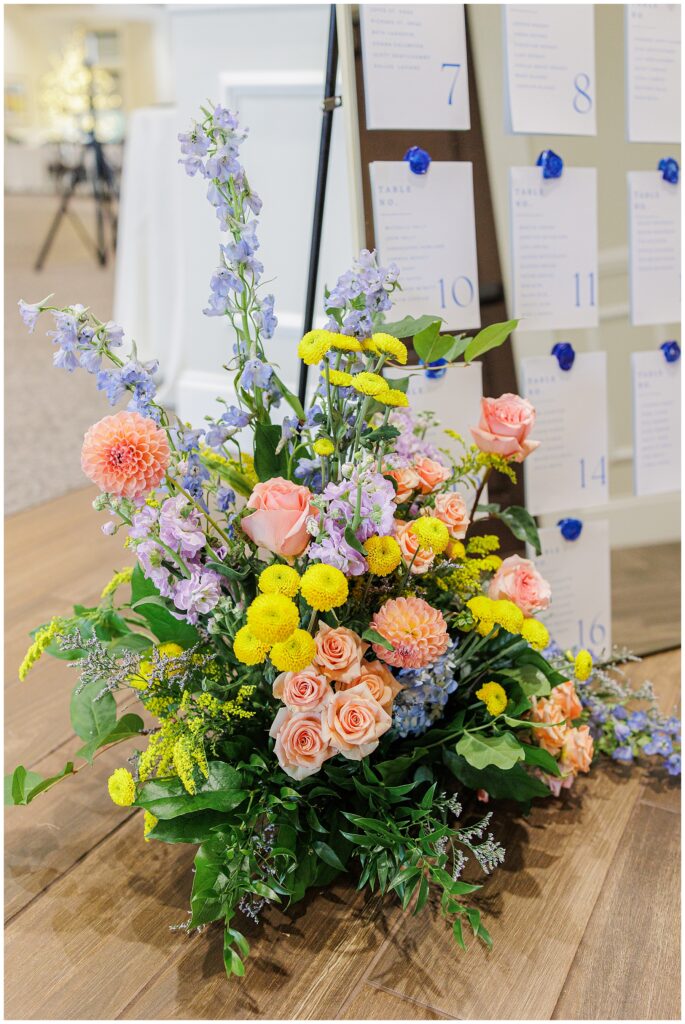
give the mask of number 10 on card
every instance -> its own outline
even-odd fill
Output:
[[[440,307],[443,311],[448,308],[448,304],[452,304],[462,309],[470,306],[475,296],[475,291],[474,284],[468,276],[464,275],[460,275],[451,280],[440,278],[438,283],[440,299]]]

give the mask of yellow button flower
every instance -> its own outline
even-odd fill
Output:
[[[153,671],[153,661],[145,659],[139,662],[138,670],[136,674],[129,677],[128,681],[130,686],[139,690],[143,690],[148,687]],[[179,645],[173,642],[165,642],[154,647],[164,661],[176,658],[183,654],[183,648]],[[168,667],[164,666],[164,674],[170,677],[179,673],[180,668],[174,669],[172,665]]]
[[[393,536],[373,536],[364,543],[369,570],[373,574],[379,576],[385,576],[392,572],[399,566],[401,559],[401,548]]]
[[[299,613],[296,605],[291,599],[282,594],[272,593],[258,595],[247,610],[247,623],[253,635],[264,643],[270,645],[287,639],[299,625]]]
[[[409,399],[405,393],[397,389],[388,389],[375,396],[377,402],[383,405],[393,407],[409,407]]]
[[[388,390],[388,385],[386,380],[378,374],[367,371],[363,371],[353,376],[352,381],[352,387],[361,394],[368,396],[376,396]]]
[[[298,355],[306,365],[314,365],[320,362],[331,348],[331,340],[334,336],[331,332],[324,330],[312,330],[305,335],[298,344]]]
[[[328,373],[328,379],[331,385],[342,387],[348,387],[352,385],[353,375],[344,371],[334,369],[330,369]]]
[[[485,704],[487,709],[488,713],[494,717],[502,713],[506,708],[508,701],[506,692],[500,684],[494,681],[490,681],[482,686],[474,695]]]
[[[412,523],[410,528],[412,533],[416,536],[421,549],[431,551],[437,554],[443,553],[447,547],[450,541],[449,531],[445,523],[433,516],[423,516]]]
[[[390,356],[397,362],[403,365],[407,362],[408,351],[406,346],[401,340],[383,332],[372,334],[369,347],[372,351]]]
[[[247,626],[243,626],[237,633],[234,639],[233,646],[233,650],[236,657],[241,663],[251,666],[264,662],[270,646],[258,639]]]
[[[306,630],[296,629],[288,639],[273,646],[270,653],[271,662],[278,671],[298,672],[303,670],[311,664],[316,653],[316,644],[314,639]]]
[[[501,626],[508,632],[514,634],[519,634],[524,622],[524,615],[516,604],[508,600],[496,600],[492,602],[492,617],[495,623]]]
[[[591,676],[593,665],[592,657],[586,649],[581,649],[575,657],[574,666],[574,674],[576,679],[581,682],[585,681]]]
[[[549,632],[542,622],[532,618],[525,620],[520,631],[521,635],[529,644],[534,650],[541,651],[545,649],[549,644],[550,640]]]
[[[340,606],[347,600],[349,589],[348,582],[341,570],[336,567],[324,564],[310,565],[302,576],[301,585],[301,593],[306,602],[317,611],[327,611]]]
[[[335,446],[331,440],[327,438],[319,438],[314,442],[313,447],[314,452],[319,456],[326,457],[332,454],[335,450]]]
[[[119,806],[126,807],[132,805],[135,799],[135,784],[132,774],[126,769],[118,767],[108,779],[108,790],[110,797],[115,804]]]
[[[287,565],[273,564],[264,569],[258,578],[258,588],[264,593],[278,593],[290,598],[294,598],[300,588],[300,577],[295,569]]]

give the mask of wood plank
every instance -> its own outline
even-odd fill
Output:
[[[598,900],[554,1011],[553,1019],[680,1019],[679,827],[677,819],[669,811],[638,803],[628,823],[605,886]]]
[[[430,1020],[453,1019],[422,1003],[408,1000],[375,985],[365,984],[344,1007],[342,1012],[335,1019],[358,1020]]]
[[[614,549],[611,553],[613,640],[615,644],[627,646],[636,653],[643,655],[677,646],[680,642],[681,631],[680,616],[680,543],[668,543],[639,547]],[[640,580],[640,586],[635,586],[635,579]]]

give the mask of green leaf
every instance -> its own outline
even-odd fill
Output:
[[[465,786],[472,790],[485,789],[493,799],[513,799],[527,805],[534,797],[549,797],[549,790],[543,782],[526,771],[522,764],[518,763],[508,770],[504,770],[491,766],[481,770],[474,769],[463,757],[448,750],[443,750],[443,761],[455,777]]]
[[[116,704],[113,694],[107,690],[98,700],[94,699],[103,691],[103,682],[93,681],[84,686],[78,691],[78,683],[72,695],[70,705],[71,724],[77,736],[83,740],[88,741],[99,735],[110,731],[116,723]]]
[[[136,714],[126,714],[114,724],[112,728],[95,736],[77,751],[77,755],[92,764],[94,753],[102,747],[122,742],[140,734],[144,726],[142,718]]]
[[[522,743],[526,763],[532,764],[541,768],[548,774],[555,776],[561,775],[557,762],[554,757],[541,747],[535,746],[530,744]]]
[[[26,798],[26,804],[30,803],[36,796],[50,788],[68,776],[74,774],[74,767],[73,762],[68,762],[62,771],[50,777],[43,779],[31,788]]]
[[[233,941],[238,947],[241,953],[245,957],[249,956],[250,948],[248,941],[241,933],[234,929],[227,928],[227,931]]]
[[[526,664],[524,663],[515,668],[506,670],[506,676],[518,683],[519,686],[525,697],[540,696],[545,696],[550,693],[551,689],[549,680],[545,674],[540,668],[533,664]]]
[[[345,871],[345,866],[332,848],[326,842],[316,840],[311,844],[318,857],[328,865],[340,871]]]
[[[271,378],[278,387],[282,394],[293,410],[300,421],[305,420],[305,413],[299,398],[291,391],[287,387],[280,378],[274,371]]]
[[[422,875],[419,886],[419,890],[417,900],[413,909],[413,914],[416,915],[423,909],[427,901],[429,893],[429,884],[425,875]]]
[[[449,362],[454,362],[464,353],[471,339],[467,336],[462,335],[454,337],[452,347],[445,353],[444,358]]]
[[[453,931],[453,936],[458,945],[464,950],[467,948],[463,937],[463,931],[462,922],[460,917],[456,917],[453,923],[452,929]]]
[[[355,549],[359,553],[366,557],[366,552],[361,542],[359,541],[351,524],[348,524],[345,529],[344,534],[345,539],[349,545]]]
[[[209,809],[220,811],[227,811],[235,808],[246,798],[247,793],[241,789],[242,775],[225,762],[213,761],[209,763],[209,777],[198,786],[195,795],[188,794],[179,779],[155,779],[144,784],[135,802],[137,806],[143,807],[161,819],[168,819]]]
[[[440,322],[434,322],[418,333],[413,340],[414,348],[421,360],[426,364],[445,357],[446,353],[454,347],[454,338],[450,335],[440,336]]]
[[[4,791],[4,802],[8,805],[27,805],[37,796],[57,783],[67,776],[74,773],[74,767],[73,762],[68,762],[62,771],[48,778],[44,778],[38,773],[28,770],[22,765],[18,766],[11,775],[5,776]]]
[[[509,733],[484,737],[481,733],[465,733],[456,745],[456,750],[469,764],[478,769],[483,769],[491,765],[504,770],[510,769],[519,761],[524,759],[524,753],[519,742]]]
[[[369,640],[372,644],[377,644],[387,650],[392,652],[394,649],[394,645],[374,629],[369,627],[362,634],[363,639]]]
[[[258,422],[255,427],[254,450],[254,467],[260,481],[265,481],[278,476],[285,476],[287,472],[287,452],[284,446],[277,455],[276,451],[282,439],[282,429],[280,425],[274,424],[267,424]]]
[[[150,649],[152,645],[151,639],[141,634],[131,632],[113,641],[108,646],[108,652],[115,653],[126,650],[139,652]]]
[[[179,843],[200,844],[214,837],[214,829],[226,824],[226,812],[211,810],[206,810],[166,819],[159,819],[153,830],[148,833],[148,838],[172,844]]]
[[[243,581],[251,574],[252,570],[250,566],[241,571],[238,570],[221,562],[213,561],[207,561],[206,566],[212,569],[216,572],[230,579]]]
[[[196,629],[185,621],[175,618],[166,607],[160,607],[155,604],[148,604],[141,607],[139,614],[148,623],[150,630],[159,642],[175,642],[184,648],[188,648],[199,642],[200,638]],[[153,596],[160,598],[159,592],[152,582],[145,578],[139,565],[135,566],[131,582],[131,600],[133,605],[145,598]]]
[[[465,350],[464,359],[468,362],[503,344],[507,339],[512,331],[520,324],[518,318],[501,323],[493,324],[483,329],[470,341]]]
[[[526,541],[534,548],[536,555],[541,555],[541,547],[538,530],[535,520],[525,508],[516,506],[511,506],[494,513],[496,517],[506,525],[515,538]]]
[[[400,321],[389,323],[383,323],[379,330],[400,339],[412,338],[419,334],[428,327],[435,323],[440,324],[443,322],[442,318],[431,315],[424,315],[418,318],[407,316]]]

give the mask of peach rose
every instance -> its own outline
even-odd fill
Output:
[[[336,691],[344,691],[361,683],[366,684],[373,698],[390,714],[393,701],[398,692],[404,688],[396,679],[387,667],[378,660],[371,662],[364,662],[362,666],[362,674],[356,679],[349,682],[337,682]]]
[[[378,745],[379,737],[391,728],[392,718],[373,697],[369,688],[365,683],[360,683],[348,689],[336,692],[322,712],[322,733],[324,740],[330,743],[334,750],[349,759],[360,760],[373,752]]]
[[[554,797],[559,797],[562,789],[570,789],[573,784],[575,779],[575,775],[571,773],[564,776],[552,776],[540,772],[539,776],[544,783],[548,786],[551,792]]]
[[[303,553],[311,540],[306,528],[307,518],[318,515],[318,511],[311,504],[312,495],[308,488],[279,477],[255,485],[246,507],[255,511],[241,521],[241,528],[255,544],[288,560]]]
[[[575,689],[573,682],[568,681],[555,687],[551,690],[550,700],[560,708],[565,718],[572,721],[580,717],[582,710],[582,706]]]
[[[408,500],[412,496],[413,492],[419,489],[420,485],[420,479],[416,470],[411,467],[404,467],[395,469],[384,469],[384,474],[394,479],[397,484],[395,499],[396,503],[402,503]]]
[[[516,462],[521,462],[539,446],[540,442],[529,439],[529,435],[535,423],[536,413],[531,403],[517,395],[506,393],[495,399],[485,397],[481,399],[481,416],[479,427],[471,427],[471,433],[476,444],[482,452],[497,454]]]
[[[464,499],[457,492],[449,492],[436,496],[434,515],[446,524],[452,538],[459,540],[465,537],[470,520]]]
[[[539,745],[549,753],[553,755],[560,751],[569,730],[563,713],[557,705],[544,698],[532,698],[531,720],[552,727],[535,729],[533,734]]]
[[[272,724],[269,735],[276,740],[274,750],[282,770],[293,779],[301,780],[319,771],[324,761],[333,756],[335,752],[323,735],[321,713],[296,712],[284,707],[279,710]]]
[[[410,572],[417,575],[426,573],[435,560],[435,554],[431,551],[419,549],[418,537],[410,530],[411,523],[400,520],[394,520],[394,535],[399,545],[403,559],[407,566],[412,562]]]
[[[423,494],[427,494],[433,491],[442,483],[449,479],[451,471],[440,463],[427,457],[423,457],[414,464],[414,468],[419,477],[420,485],[420,489]]]
[[[332,697],[332,691],[329,683],[325,676],[317,674],[313,669],[306,669],[299,672],[281,672],[273,684],[273,695],[294,711],[304,711],[311,712],[319,709]]]
[[[548,583],[537,571],[532,562],[517,555],[512,555],[505,559],[491,580],[487,595],[493,600],[507,599],[516,604],[525,615],[529,617],[549,606],[551,597],[551,589]]]
[[[353,631],[345,627],[332,628],[321,621],[315,638],[317,652],[312,666],[321,672],[330,680],[341,682],[350,682],[359,678],[362,671],[362,659],[369,646]]]
[[[569,729],[565,735],[560,763],[561,770],[576,773],[580,772],[587,773],[590,769],[594,751],[593,739],[588,724],[579,727]]]

